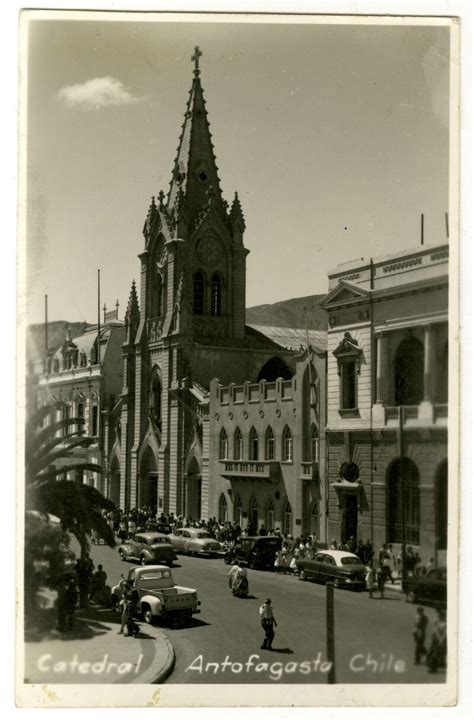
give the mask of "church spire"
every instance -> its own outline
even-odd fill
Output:
[[[187,105],[167,200],[167,210],[169,215],[174,214],[176,220],[178,213],[183,214],[189,223],[193,223],[209,198],[209,187],[212,193],[214,205],[221,213],[225,213],[218,172],[200,77],[201,71],[199,62],[202,52],[197,46],[191,58],[194,63],[194,75]]]
[[[133,342],[138,327],[140,315],[135,280],[133,280],[132,283],[127,309],[125,316],[126,336],[126,342],[128,343]]]

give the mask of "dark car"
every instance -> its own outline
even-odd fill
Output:
[[[304,559],[296,561],[300,580],[315,580],[322,583],[333,582],[335,587],[339,587],[352,588],[361,590],[365,589],[366,583],[365,579],[366,573],[366,569],[359,558],[354,554],[346,551],[337,551],[328,550],[318,552],[313,559]]]
[[[432,568],[425,576],[414,576],[405,578],[402,586],[408,601],[415,603],[426,603],[431,604],[436,607],[446,608],[447,600],[447,571],[446,567]]]
[[[235,547],[227,551],[223,557],[227,565],[233,562],[244,562],[252,569],[262,569],[273,568],[276,554],[282,548],[282,538],[277,536],[260,536],[256,537],[244,537],[239,540]]]

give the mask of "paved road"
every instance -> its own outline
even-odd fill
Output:
[[[234,598],[229,591],[227,581],[228,568],[221,559],[194,558],[181,555],[173,571],[176,583],[198,588],[202,606],[202,613],[194,617],[191,628],[164,629],[176,651],[176,665],[168,683],[264,683],[269,681],[291,683],[327,683],[325,587],[290,576],[279,576],[271,572],[248,570],[251,598],[245,599]],[[347,683],[411,683],[444,682],[445,674],[428,675],[426,666],[413,666],[413,640],[411,636],[415,607],[405,602],[401,594],[390,591],[384,600],[370,599],[366,593],[335,590],[336,641],[336,681]],[[278,625],[272,653],[260,649],[263,636],[259,621],[258,608],[269,596],[272,600]],[[95,563],[102,562],[108,574],[108,582],[114,585],[129,564],[120,562],[116,551],[100,546],[94,548],[92,553]],[[426,608],[431,628],[435,617],[434,610]]]

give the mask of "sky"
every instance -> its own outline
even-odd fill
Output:
[[[48,294],[49,320],[95,321],[97,316],[97,269],[101,270],[101,301],[111,310],[118,298],[123,318],[132,280],[139,281],[139,253],[145,248],[142,230],[151,196],[168,189],[192,76],[191,57],[195,44],[201,47],[201,77],[224,197],[230,201],[238,190],[247,226],[244,238],[247,249],[247,307],[327,291],[327,272],[340,262],[399,251],[420,244],[420,215],[425,214],[425,244],[445,243],[445,213],[448,209],[449,118],[449,32],[448,27],[246,23],[102,22],[92,17],[91,21],[34,20],[28,24],[26,163],[27,322],[44,321],[44,294]]]

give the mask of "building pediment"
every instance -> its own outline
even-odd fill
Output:
[[[366,299],[370,294],[370,292],[361,287],[345,281],[341,281],[337,286],[330,291],[327,295],[323,297],[319,304],[326,310],[330,310],[340,305],[355,302]]]

